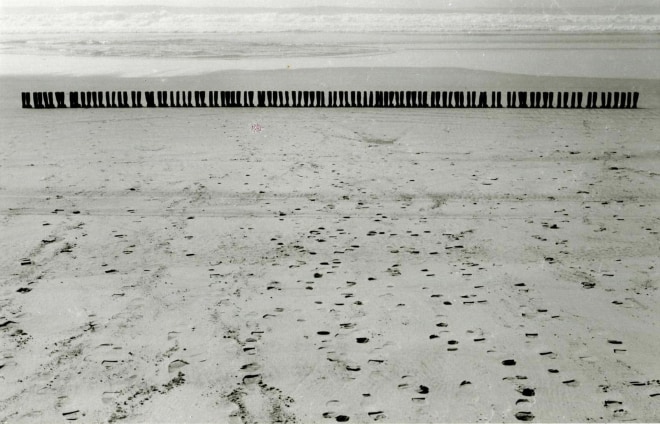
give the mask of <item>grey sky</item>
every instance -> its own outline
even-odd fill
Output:
[[[500,8],[506,11],[510,11],[525,7],[561,10],[568,12],[585,8],[590,9],[591,13],[602,11],[606,13],[624,13],[637,7],[649,7],[660,11],[660,0],[242,0],[238,2],[234,0],[190,0],[186,1],[176,0],[0,0],[0,4],[4,7],[45,6],[53,7],[72,6],[113,6],[154,5],[198,7],[207,7],[211,6],[220,7],[299,7],[322,6],[365,7],[383,8],[398,7],[432,9],[473,9],[477,11],[485,7],[490,8]]]

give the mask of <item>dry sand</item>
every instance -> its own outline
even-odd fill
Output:
[[[521,76],[433,70],[361,72],[337,69],[328,72],[308,70],[278,75],[225,73],[190,79],[3,79],[0,120],[0,269],[0,422],[298,422],[615,421],[657,421],[660,399],[658,279],[659,213],[658,81],[548,80]],[[20,90],[97,86],[154,89],[247,87],[276,89],[359,85],[367,80],[374,87],[398,87],[410,82],[421,87],[573,88],[634,88],[643,92],[640,110],[230,109],[20,110]]]

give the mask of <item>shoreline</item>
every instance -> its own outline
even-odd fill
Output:
[[[520,72],[512,72],[511,66],[498,63],[491,58],[503,55],[501,61],[516,60],[519,52],[497,52],[463,51],[459,54],[451,49],[440,55],[437,50],[432,56],[424,50],[375,54],[370,56],[352,55],[343,56],[246,59],[160,58],[128,58],[44,55],[40,56],[4,54],[0,56],[1,63],[0,76],[30,75],[36,77],[45,75],[72,76],[82,76],[107,75],[107,69],[123,69],[115,74],[119,76],[137,78],[164,78],[180,76],[192,76],[227,71],[268,71],[360,68],[365,69],[398,69],[400,63],[415,64],[414,69],[468,69],[472,71],[546,77],[620,79],[638,79],[653,80],[660,79],[660,71],[651,65],[638,68],[620,68],[621,64],[632,63],[639,59],[639,53],[634,50],[626,50],[620,53],[622,62],[616,62],[599,52],[589,50],[558,53],[554,51],[529,49],[530,61],[522,64]],[[568,71],[565,66],[566,61],[580,64],[583,60],[589,64],[588,68],[575,67]],[[647,56],[644,60],[652,63],[656,54]],[[554,55],[558,56],[548,64],[542,64]],[[449,61],[453,66],[445,66]]]

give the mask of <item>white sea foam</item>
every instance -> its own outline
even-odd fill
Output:
[[[342,13],[312,14],[293,12],[224,13],[217,11],[200,13],[187,10],[132,11],[127,9],[111,11],[60,11],[56,13],[40,13],[24,12],[3,13],[0,17],[0,34],[85,33],[207,33],[233,34],[263,32],[403,32],[422,33],[529,32],[591,33],[596,32],[660,32],[660,15],[566,15],[520,14],[412,13]]]

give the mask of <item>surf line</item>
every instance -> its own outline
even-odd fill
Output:
[[[68,105],[65,92],[22,92],[22,109],[133,108],[228,107],[352,107],[393,108],[488,108],[623,109],[637,109],[640,92],[595,92],[506,91],[505,104],[503,104],[503,92],[499,91],[307,91],[266,91],[146,91],[72,91],[68,93]]]

